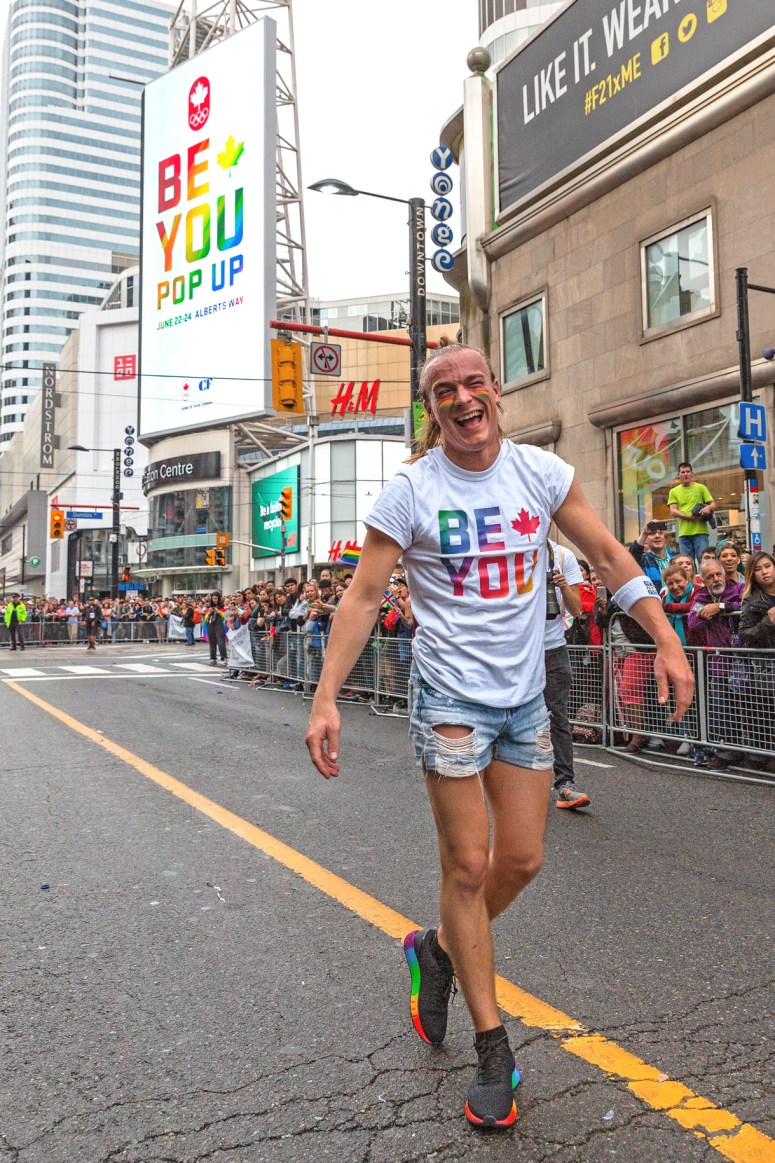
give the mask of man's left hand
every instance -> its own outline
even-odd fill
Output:
[[[675,636],[675,640],[667,639],[663,644],[658,646],[655,658],[654,669],[660,705],[668,704],[671,685],[674,692],[676,708],[673,718],[673,722],[680,722],[692,702],[694,690],[694,677],[687,658],[679,639]]]

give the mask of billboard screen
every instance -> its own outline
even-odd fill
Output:
[[[276,33],[274,21],[264,18],[149,84],[144,91],[141,259],[140,436],[149,437],[209,426],[271,412],[271,377],[267,323],[275,314],[275,263]]]
[[[751,0],[702,0],[690,7],[672,0],[575,0],[500,69],[497,75],[497,138],[499,213],[516,208],[556,183],[557,179],[602,156],[613,143],[664,117],[669,111],[692,98],[718,74],[775,39],[772,5]]]
[[[294,554],[300,552],[299,537],[299,488],[300,470],[298,465],[253,481],[252,487],[252,544],[251,555],[254,559],[281,555],[282,549],[283,522],[285,526],[285,554]]]

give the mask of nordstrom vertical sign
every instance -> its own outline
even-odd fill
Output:
[[[40,468],[54,468],[54,452],[57,446],[57,440],[55,436],[56,390],[56,365],[44,363],[42,367],[42,388]]]

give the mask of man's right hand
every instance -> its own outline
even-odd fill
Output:
[[[338,761],[341,718],[335,702],[318,704],[314,701],[305,740],[312,762],[319,772],[327,779],[338,776],[340,769]]]

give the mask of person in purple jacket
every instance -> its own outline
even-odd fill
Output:
[[[714,559],[704,559],[701,564],[700,573],[704,587],[695,598],[688,616],[688,627],[698,645],[710,648],[727,648],[736,644],[738,620],[742,602],[743,581],[734,581],[727,576],[721,564]],[[714,766],[725,767],[740,759],[739,673],[732,665],[732,656],[714,650],[707,658],[709,716],[708,726],[710,735],[734,749],[730,751],[714,749]],[[697,748],[694,757],[695,766],[707,768],[710,764],[709,754],[704,748]]]

